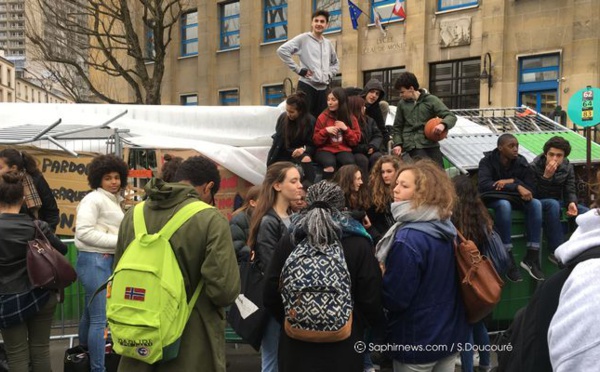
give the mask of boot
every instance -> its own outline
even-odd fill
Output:
[[[507,271],[506,276],[507,279],[512,282],[519,282],[523,281],[523,279],[519,270],[516,263],[512,250],[508,251],[510,257],[511,263],[511,264]]]
[[[530,276],[536,280],[541,281],[545,279],[545,278],[540,266],[539,254],[539,250],[528,249],[525,257],[519,265],[528,272]]]

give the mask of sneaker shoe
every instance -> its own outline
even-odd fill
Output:
[[[505,276],[509,281],[514,282],[522,282],[523,280],[522,276],[517,266],[513,264],[508,270]]]
[[[560,264],[555,255],[553,254],[549,254],[548,256],[548,260],[552,263],[557,266],[560,266]]]
[[[539,266],[539,262],[537,261],[538,260],[534,261],[523,260],[520,264],[520,266],[528,272],[530,276],[536,280],[540,281],[545,280],[544,274],[543,273]]]

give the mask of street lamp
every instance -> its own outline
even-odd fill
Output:
[[[482,80],[486,80],[487,78],[488,86],[488,105],[492,105],[491,96],[491,89],[493,85],[492,78],[492,62],[491,55],[488,51],[484,57],[484,65],[483,70],[480,75],[480,79]],[[489,58],[489,63],[490,69],[488,74],[487,67],[487,62]]]

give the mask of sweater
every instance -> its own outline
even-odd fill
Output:
[[[345,123],[348,128],[346,131],[341,132],[334,136],[329,133],[326,128],[335,125],[336,118],[333,113],[326,109],[318,118],[316,123],[313,137],[313,141],[318,150],[334,153],[343,152],[351,152],[353,147],[355,147],[359,142],[361,138],[361,129],[355,116],[351,116],[352,124]]]
[[[300,77],[299,80],[309,85],[317,90],[325,90],[333,77],[338,73],[340,68],[338,58],[332,43],[327,39],[323,37],[320,39],[315,38],[310,31],[297,36],[283,44],[277,49],[277,53],[281,60],[293,71],[298,75],[303,67],[313,72],[311,77]],[[292,57],[297,54],[299,57],[300,65],[296,64]]]
[[[576,265],[562,287],[559,300],[559,304],[550,324],[548,332],[548,343],[551,362],[554,372],[587,371],[597,370],[600,357],[600,309],[600,258],[586,260]],[[595,209],[578,216],[576,220],[578,227],[569,240],[557,248],[555,252],[556,257],[565,265],[569,265],[570,261],[587,250],[600,245],[600,217],[597,210]]]
[[[79,204],[77,208],[75,239],[75,244],[79,251],[107,254],[114,254],[114,250],[117,244],[117,236],[120,224],[123,218],[124,214],[120,204],[122,197],[116,196],[101,188],[98,188],[84,197]]]

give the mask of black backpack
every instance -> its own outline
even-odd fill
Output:
[[[564,268],[540,284],[531,298],[527,306],[518,310],[510,327],[497,339],[498,350],[498,372],[527,372],[531,371],[540,372],[552,372],[548,346],[547,335],[550,323],[557,309],[560,295],[563,286],[574,268],[578,263],[595,258],[600,258],[600,246],[587,250],[576,257]],[[506,346],[510,344],[512,348]]]

